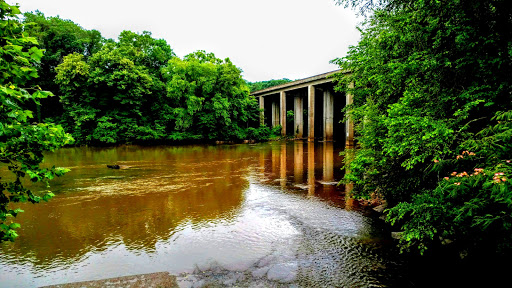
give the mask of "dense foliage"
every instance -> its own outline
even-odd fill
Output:
[[[275,79],[264,81],[252,82],[248,82],[249,88],[251,92],[261,90],[279,85],[284,84],[291,82],[292,82],[292,80],[285,78],[281,79]]]
[[[341,0],[345,4],[360,8],[366,18],[361,28],[362,37],[357,46],[351,48],[346,57],[334,60],[341,68],[353,71],[349,77],[341,78],[339,88],[354,94],[354,103],[347,111],[355,119],[358,145],[352,161],[346,164],[350,171],[345,180],[355,183],[354,195],[366,197],[381,195],[391,204],[387,220],[404,231],[401,243],[405,249],[415,248],[422,253],[428,248],[447,243],[464,254],[484,249],[499,253],[509,252],[512,247],[512,131],[512,26],[512,10],[506,0],[425,1],[402,0],[383,0],[375,1]],[[352,82],[353,88],[345,88]]]
[[[43,151],[53,150],[71,142],[72,138],[58,125],[34,122],[33,112],[24,108],[30,103],[37,106],[39,100],[53,95],[49,92],[44,91],[37,87],[26,86],[32,79],[37,77],[37,72],[35,67],[39,62],[44,52],[37,47],[38,41],[33,37],[29,37],[18,17],[20,12],[18,7],[9,5],[4,1],[0,1],[0,125],[0,190],[0,241],[14,240],[17,236],[16,230],[19,226],[13,219],[21,210],[12,207],[12,203],[25,202],[37,203],[43,200],[47,200],[53,196],[48,185],[48,181],[55,177],[64,174],[67,170],[55,167],[47,168],[40,168],[39,166],[43,159]],[[30,190],[24,183],[25,176],[34,182],[41,182],[46,183],[46,190],[41,194]]]
[[[118,42],[109,41],[96,53],[89,57],[76,53],[65,56],[62,63],[56,69],[57,75],[55,81],[60,87],[63,110],[62,125],[71,133],[78,143],[109,144],[131,142],[148,139],[158,140],[164,137],[165,127],[158,122],[162,98],[165,93],[165,84],[159,68],[176,55],[165,41],[153,39],[149,33],[138,34],[128,31],[124,31],[120,34]]]
[[[104,39],[97,30],[86,30],[69,20],[64,20],[58,17],[45,17],[42,12],[24,13],[25,31],[38,39],[45,51],[37,68],[40,78],[31,82],[54,92],[59,96],[43,100],[40,105],[26,106],[36,111],[37,119],[61,124],[75,139],[77,144],[108,145],[126,143],[166,143],[170,141],[209,140],[266,139],[271,131],[266,127],[252,128],[258,126],[259,108],[254,97],[250,96],[247,84],[241,77],[241,71],[227,59],[222,60],[201,50],[179,59],[165,40],[153,38],[150,32],[136,33],[124,30],[116,41]]]
[[[34,13],[24,13],[24,29],[31,37],[35,37],[38,42],[38,47],[45,50],[40,62],[36,66],[39,77],[32,80],[30,84],[39,86],[44,90],[51,91],[55,93],[59,92],[59,86],[54,82],[56,74],[55,68],[63,62],[63,57],[71,53],[78,53],[88,57],[95,53],[103,46],[104,40],[99,31],[95,30],[86,30],[69,20],[65,20],[58,17],[45,17],[42,12],[37,11]],[[59,103],[59,97],[51,97],[41,100],[41,104],[33,108],[37,113],[36,117],[39,120],[49,117],[59,116],[63,112]]]
[[[192,137],[210,139],[245,139],[247,135],[246,129],[249,121],[256,121],[259,107],[255,97],[249,95],[249,90],[241,76],[241,71],[227,59],[223,60],[216,58],[213,54],[200,51],[185,56],[183,60],[174,57],[163,70],[167,85],[167,94],[168,100],[165,106],[166,114],[170,119],[174,128],[170,136],[175,137],[183,133],[195,133]]]

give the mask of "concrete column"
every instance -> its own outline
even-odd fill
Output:
[[[260,116],[260,126],[263,126],[264,124],[264,100],[263,96],[260,96],[259,99],[259,108],[261,109]]]
[[[300,95],[295,96],[294,101],[294,128],[293,126],[294,132],[293,130],[294,135],[298,138],[302,138],[303,136],[303,99],[302,95],[298,94]]]
[[[309,85],[308,88],[308,141],[314,141],[315,134],[314,133],[314,124],[315,104],[315,88],[313,85]]]
[[[280,121],[279,112],[279,102],[274,99],[272,99],[272,127],[278,126]]]
[[[280,124],[282,128],[282,136],[286,136],[286,92],[282,91],[280,93]]]
[[[331,93],[329,89],[326,89],[323,93],[324,98],[323,123],[323,128],[324,126],[323,133],[323,137],[324,141],[332,141],[333,139],[333,124],[334,100],[333,94]]]
[[[345,123],[346,127],[346,147],[353,147],[354,145],[354,125],[353,118],[352,120],[350,116]],[[346,93],[346,105],[351,105],[353,102],[353,95],[349,93]],[[355,84],[351,83],[350,83],[348,87],[353,89],[354,85]]]

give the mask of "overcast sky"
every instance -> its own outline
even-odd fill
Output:
[[[153,38],[164,38],[179,57],[197,50],[212,52],[219,58],[229,57],[234,64],[243,70],[243,78],[251,82],[285,78],[300,79],[338,69],[335,65],[329,63],[333,58],[345,56],[349,46],[357,44],[360,35],[355,26],[361,19],[356,17],[355,11],[335,5],[334,0],[162,0],[80,0],[7,0],[9,4],[19,3],[23,12],[39,10],[47,16],[59,16],[64,19],[69,19],[86,29],[95,29],[100,31],[104,37],[116,39],[120,32],[124,30],[139,32],[146,30],[152,32]]]

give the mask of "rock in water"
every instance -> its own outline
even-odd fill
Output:
[[[120,166],[118,165],[107,165],[108,168],[113,169],[120,169]]]

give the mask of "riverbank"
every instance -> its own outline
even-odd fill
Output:
[[[45,286],[40,288],[80,288],[84,287],[91,288],[172,288],[179,287],[176,281],[176,277],[171,275],[167,272],[160,272],[156,273],[138,275],[121,277],[99,280],[78,282]]]

